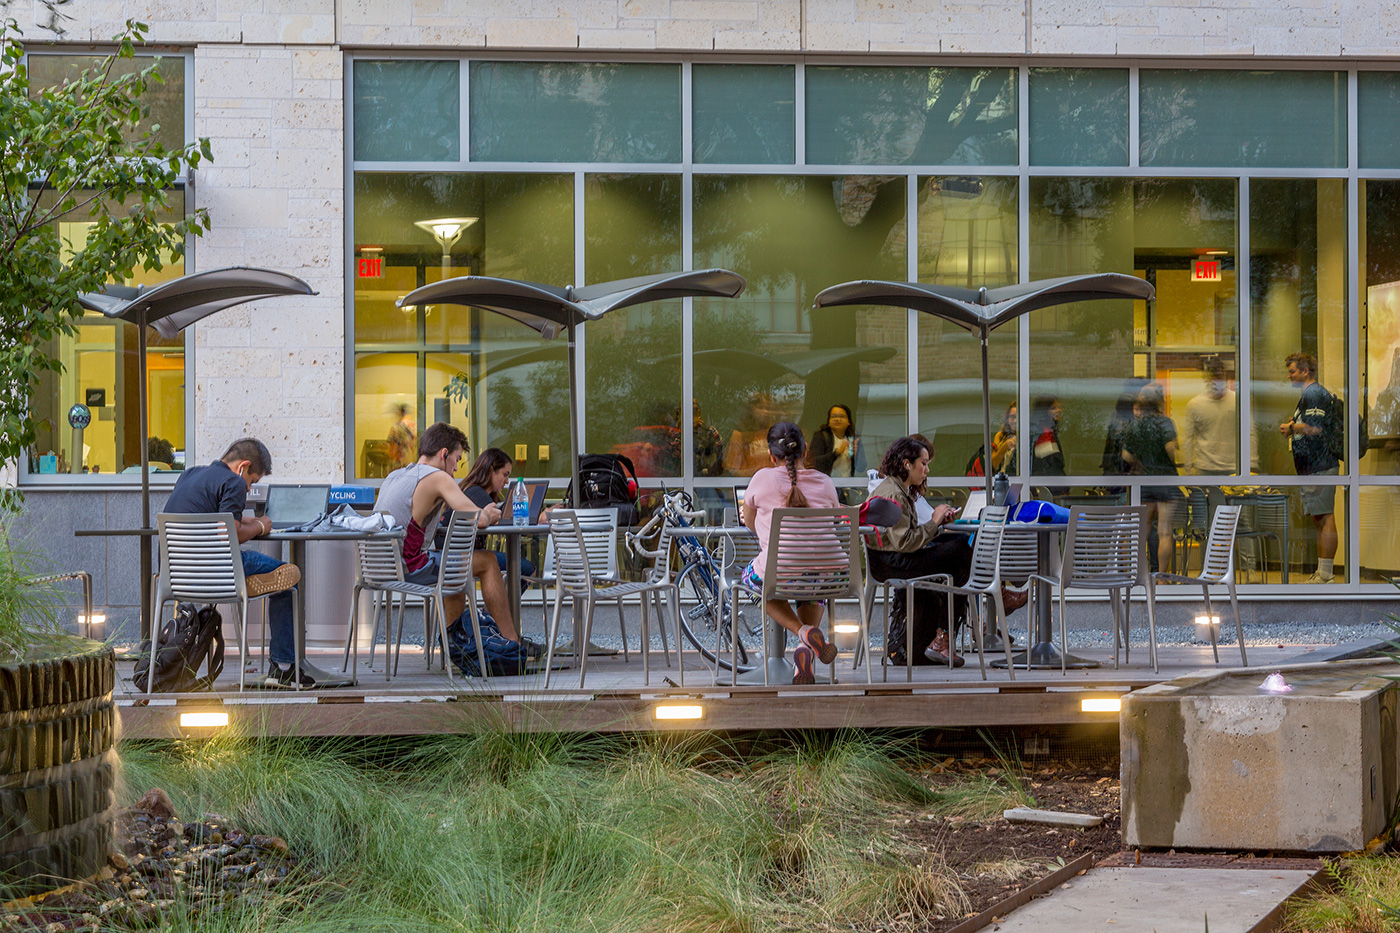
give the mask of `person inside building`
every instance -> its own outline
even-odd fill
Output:
[[[1035,399],[1032,405],[1030,424],[1033,456],[1031,472],[1033,476],[1066,476],[1066,463],[1059,436],[1059,423],[1063,413],[1063,407],[1058,399],[1052,396],[1040,396]]]
[[[879,470],[886,478],[873,490],[861,510],[861,524],[877,526],[877,532],[866,537],[870,570],[876,580],[907,579],[938,573],[948,574],[957,584],[969,578],[973,553],[966,535],[940,534],[940,528],[956,518],[956,509],[944,503],[934,507],[931,518],[920,521],[917,502],[928,475],[932,446],[913,437],[903,437],[890,444]],[[917,590],[911,619],[907,619],[903,588],[898,588],[894,596],[887,654],[892,664],[948,664],[950,653],[955,667],[965,662],[954,652],[947,628],[946,595],[927,590]],[[912,625],[915,650],[922,657],[904,658],[905,624]],[[958,597],[955,604],[954,635],[967,613],[967,598]]]
[[[439,553],[428,550],[445,509],[478,513],[478,527],[483,529],[499,521],[502,510],[493,503],[479,507],[463,492],[453,477],[460,459],[470,448],[462,430],[441,421],[428,427],[418,439],[418,460],[389,474],[381,485],[373,510],[388,513],[406,530],[402,550],[406,581],[424,585],[436,584],[439,572]],[[504,638],[522,644],[531,658],[542,654],[539,644],[521,641],[510,607],[504,580],[495,554],[481,549],[473,554],[472,574],[480,584],[486,609]],[[448,620],[456,620],[466,606],[465,594],[448,595],[443,599]]]
[[[249,487],[272,473],[272,458],[265,444],[256,438],[246,437],[233,442],[220,459],[208,465],[185,470],[181,473],[162,511],[169,513],[233,513],[238,540],[241,545],[272,530],[272,521],[266,517],[243,517]],[[274,593],[268,600],[268,614],[270,666],[264,685],[272,687],[295,687],[295,642],[293,605],[294,589],[302,577],[297,567],[254,550],[241,549],[241,557],[246,582],[251,592]],[[302,660],[301,683],[302,688],[319,687],[325,677]]]
[[[1135,474],[1150,476],[1178,476],[1176,458],[1178,447],[1176,425],[1164,414],[1165,393],[1160,383],[1153,382],[1143,387],[1139,394],[1134,419],[1124,431],[1121,455]],[[1156,569],[1167,572],[1171,567],[1174,544],[1173,523],[1182,499],[1180,487],[1175,485],[1159,486],[1144,485],[1141,489],[1141,502],[1150,508],[1156,520],[1157,538],[1156,552],[1157,558]]]
[[[743,583],[761,591],[773,510],[780,508],[840,508],[835,486],[829,476],[817,470],[798,467],[804,460],[806,445],[800,427],[788,421],[771,425],[766,435],[770,465],[757,471],[750,480],[743,502],[743,523],[757,534],[759,552],[743,572]],[[823,607],[821,602],[798,602],[796,610],[785,600],[770,600],[764,605],[767,615],[798,637],[799,644],[792,657],[796,667],[795,684],[815,683],[815,660],[829,665],[835,660],[837,648],[825,639],[820,629]]]
[[[1205,382],[1203,391],[1188,401],[1182,432],[1182,446],[1187,473],[1193,475],[1229,475],[1235,473],[1238,456],[1237,398],[1235,392],[1229,388],[1224,362],[1217,356],[1208,356],[1202,360],[1202,372]]]
[[[1000,426],[992,440],[992,449],[990,464],[993,472],[1003,472],[1014,476],[1018,471],[1017,447],[1018,413],[1017,404],[1013,401],[1007,408]]]
[[[1311,354],[1299,352],[1288,356],[1285,362],[1289,382],[1301,389],[1301,395],[1292,417],[1280,425],[1280,433],[1287,439],[1298,475],[1335,475],[1339,473],[1340,462],[1332,451],[1343,426],[1333,423],[1331,393],[1317,382],[1317,359]],[[1334,583],[1334,563],[1338,542],[1334,513],[1336,488],[1333,484],[1301,487],[1304,512],[1312,518],[1317,530],[1318,566],[1305,583]]]
[[[475,506],[482,509],[493,505],[507,511],[510,507],[504,500],[505,492],[510,485],[514,463],[513,459],[501,448],[491,447],[483,451],[477,458],[459,486]],[[536,568],[530,560],[521,558],[522,591],[528,587],[522,578],[534,576]],[[506,554],[492,551],[496,556],[500,569],[504,572],[507,562]],[[483,552],[486,548],[484,538],[479,535],[476,544],[476,549]]]

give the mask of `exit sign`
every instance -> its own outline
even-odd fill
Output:
[[[1193,261],[1192,268],[1192,282],[1221,282],[1221,261],[1212,259],[1198,259]]]
[[[383,256],[374,256],[372,257],[361,257],[357,259],[357,278],[383,278]]]

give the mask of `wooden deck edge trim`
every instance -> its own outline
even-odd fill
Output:
[[[452,702],[423,699],[406,702],[227,704],[232,727],[245,735],[258,737],[459,734],[489,730],[512,732],[665,732],[750,730],[757,729],[940,728],[995,726],[1073,725],[1105,722],[1105,716],[1081,712],[1078,693],[965,694],[866,697],[861,695],[816,697],[801,696],[701,698],[705,716],[698,720],[658,722],[653,709],[667,697],[596,697],[590,701],[569,700]],[[193,707],[170,704],[158,706],[127,706],[119,708],[124,739],[179,738],[178,714]]]
[[[950,929],[946,933],[973,933],[986,927],[996,918],[1004,918],[1012,911],[1047,893],[1093,866],[1093,853],[1086,853],[1047,876],[1016,892],[973,917],[966,920]]]

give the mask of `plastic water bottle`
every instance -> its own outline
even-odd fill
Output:
[[[516,482],[512,498],[512,512],[513,526],[526,526],[529,522],[529,499],[523,480]]]
[[[1007,476],[1004,472],[999,472],[993,477],[992,496],[992,506],[997,507],[1006,505],[1009,493],[1009,480]]]

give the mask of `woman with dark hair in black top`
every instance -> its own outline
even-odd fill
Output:
[[[504,505],[505,490],[509,487],[513,469],[513,459],[502,449],[493,447],[485,450],[479,455],[465,477],[459,484],[464,494],[475,504],[480,507],[492,504],[502,505],[503,514],[508,514],[508,506]],[[521,559],[521,578],[535,575],[535,566],[527,559]],[[506,569],[507,559],[505,553],[495,552],[502,571]],[[485,550],[484,536],[478,534],[476,550]],[[521,588],[523,592],[528,586],[522,579]]]
[[[809,450],[809,463],[811,467],[830,476],[845,477],[862,475],[865,469],[865,461],[859,437],[856,432],[851,409],[843,404],[831,405],[825,424],[813,434]]]

